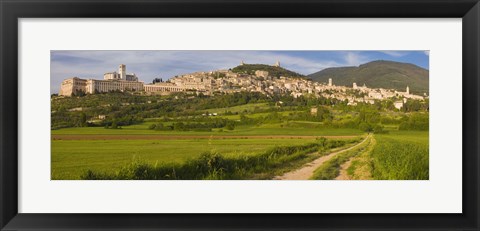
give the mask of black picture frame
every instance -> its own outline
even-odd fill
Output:
[[[226,0],[146,0],[140,1],[130,0],[110,1],[74,0],[70,1],[46,0],[0,0],[1,23],[0,28],[1,37],[0,78],[0,167],[0,230],[176,230],[366,230],[479,230],[479,191],[479,112],[480,18],[480,5],[477,0],[370,0],[363,1],[347,0]],[[68,18],[175,17],[219,17],[256,17],[260,18],[273,17],[318,17],[351,18],[355,17],[382,18],[462,18],[463,54],[463,99],[462,103],[463,109],[463,187],[462,204],[463,212],[459,214],[30,214],[18,213],[18,106],[18,18]]]

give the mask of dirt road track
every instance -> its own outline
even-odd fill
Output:
[[[350,150],[353,149],[362,144],[368,140],[370,136],[367,136],[363,141],[355,145],[345,149],[339,150],[341,151],[334,152],[316,159],[313,161],[305,165],[301,168],[287,173],[281,176],[277,176],[272,179],[276,180],[307,180],[312,176],[313,176],[314,171],[318,168],[324,163],[329,160],[336,155]]]
[[[350,176],[348,175],[347,170],[350,166],[352,162],[353,158],[350,158],[347,162],[343,163],[340,167],[340,174],[334,179],[337,180],[350,180]]]

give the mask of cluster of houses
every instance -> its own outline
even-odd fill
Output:
[[[343,101],[348,100],[348,105],[356,105],[360,102],[374,104],[376,100],[383,100],[395,98],[394,106],[399,109],[406,103],[408,99],[423,100],[428,97],[426,94],[422,96],[411,94],[408,86],[406,86],[406,91],[402,92],[392,89],[374,88],[370,88],[365,85],[358,87],[356,83],[352,83],[352,87],[334,85],[333,81],[330,77],[328,83],[321,83],[298,77],[288,77],[282,76],[278,78],[270,76],[268,72],[260,70],[256,71],[254,75],[235,73],[230,70],[219,70],[208,72],[199,72],[182,75],[172,78],[166,82],[156,84],[163,87],[174,86],[178,87],[179,91],[193,91],[207,95],[212,95],[216,93],[230,93],[246,91],[249,92],[259,92],[265,94],[289,94],[296,98],[307,94],[337,99]]]

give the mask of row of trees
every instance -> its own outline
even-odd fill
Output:
[[[194,123],[186,122],[188,123],[180,122],[175,122],[170,125],[165,125],[162,123],[151,124],[149,127],[150,130],[167,131],[175,130],[176,131],[210,131],[214,128],[224,128],[228,130],[234,130],[235,126],[235,122],[231,120],[225,119],[221,119],[223,120],[218,120],[206,123]]]

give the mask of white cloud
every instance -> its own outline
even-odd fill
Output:
[[[346,52],[344,57],[345,63],[345,65],[352,66],[357,66],[364,63],[368,62],[368,61],[367,57],[363,56],[356,52]]]
[[[388,55],[395,57],[401,57],[409,54],[409,52],[407,51],[378,51]]]

